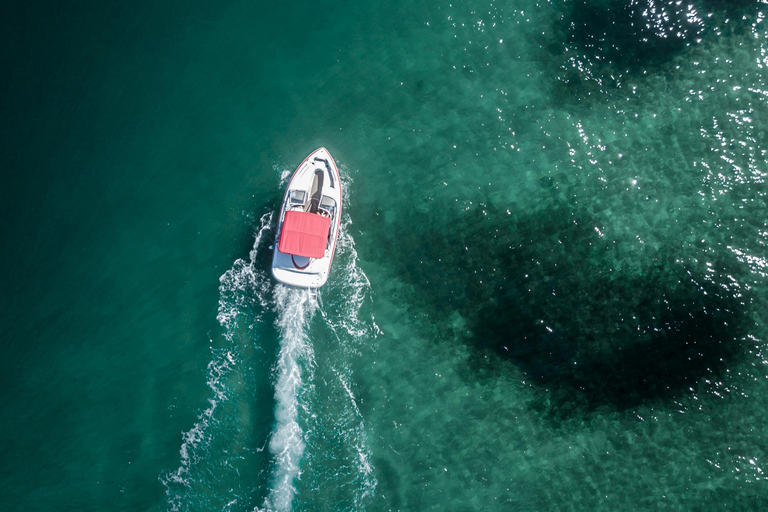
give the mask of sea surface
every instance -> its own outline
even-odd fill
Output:
[[[756,0],[260,1],[12,2],[4,4],[0,25],[1,325],[0,511],[469,511],[768,510],[768,3]],[[340,241],[329,281],[316,298],[275,283],[269,271],[277,214],[287,178],[307,154],[324,145],[339,164],[345,195]]]

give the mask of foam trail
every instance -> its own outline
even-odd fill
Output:
[[[231,269],[221,276],[219,290],[220,294],[217,320],[226,329],[225,336],[229,341],[234,334],[239,320],[243,317],[242,313],[244,308],[251,310],[255,299],[261,308],[265,308],[268,304],[268,292],[270,288],[271,280],[263,271],[257,270],[254,264],[267,232],[271,230],[272,212],[268,212],[261,217],[259,227],[256,232],[254,244],[250,252],[248,261],[241,259],[236,260]]]
[[[354,239],[351,234],[352,218],[346,214],[342,220],[337,249],[340,253],[339,263],[343,263],[345,278],[341,282],[340,296],[345,298],[335,315],[326,315],[327,324],[348,356],[360,356],[360,345],[376,337],[381,333],[373,315],[362,319],[360,314],[365,303],[370,300],[371,285],[367,276],[360,266]],[[345,423],[348,433],[348,442],[354,449],[357,455],[356,466],[355,491],[353,499],[353,510],[365,510],[365,500],[375,494],[378,483],[371,461],[372,455],[367,440],[365,421],[349,384],[354,375],[347,361],[338,369],[333,370],[342,385],[348,400],[346,410],[352,409]],[[346,169],[342,169],[342,179],[345,188],[349,189],[352,179]]]
[[[366,321],[362,321],[359,317],[359,313],[370,292],[370,283],[367,276],[357,264],[358,258],[354,240],[349,232],[352,222],[350,216],[345,216],[340,227],[337,250],[340,254],[337,265],[345,267],[341,274],[345,276],[336,287],[344,300],[331,315],[322,310],[323,316],[332,330],[338,338],[340,336],[339,329],[343,329],[351,339],[360,342],[371,335]],[[373,335],[379,334],[379,329],[372,317]],[[349,343],[350,346],[356,343]]]
[[[220,277],[219,294],[219,305],[217,319],[224,329],[225,347],[213,350],[211,361],[207,364],[207,384],[211,391],[207,408],[198,414],[197,420],[191,429],[183,433],[180,451],[181,465],[174,471],[161,475],[160,479],[166,490],[167,505],[170,511],[186,510],[190,505],[193,484],[198,484],[192,472],[209,457],[209,447],[220,429],[212,428],[221,422],[216,413],[221,404],[229,401],[232,392],[227,383],[239,361],[239,348],[236,336],[244,320],[250,326],[259,320],[259,312],[254,301],[262,308],[267,304],[266,299],[270,281],[265,272],[257,270],[254,263],[271,226],[272,212],[262,215],[256,231],[255,240],[247,261],[239,258],[228,271]]]
[[[303,385],[303,371],[311,372],[314,364],[314,354],[306,332],[306,327],[317,309],[318,305],[316,299],[310,296],[307,290],[300,290],[277,285],[274,292],[274,298],[278,314],[278,327],[281,332],[282,344],[275,369],[277,376],[275,387],[276,408],[275,417],[276,424],[269,446],[274,458],[274,464],[271,489],[262,509],[275,512],[290,510],[296,491],[294,482],[300,474],[299,464],[305,448],[304,435],[298,422],[299,410],[299,399]]]
[[[362,512],[376,492],[377,481],[363,415],[359,407],[355,390],[359,381],[355,374],[355,362],[369,352],[372,342],[380,332],[371,313],[371,286],[368,278],[360,266],[354,240],[351,233],[352,218],[345,214],[342,219],[336,253],[334,276],[323,290],[323,302],[320,309],[327,335],[314,340],[316,365],[313,378],[305,380],[305,390],[299,397],[305,431],[304,440],[307,445],[302,462],[304,466],[313,470],[299,480],[302,500],[294,506],[300,510],[312,510],[313,503],[333,503],[333,510]],[[348,190],[351,179],[342,169],[341,179],[344,186]]]
[[[380,332],[372,315],[368,321],[360,319],[360,311],[370,292],[370,282],[364,271],[357,265],[358,257],[354,241],[350,233],[351,218],[347,217],[339,236],[339,248],[347,257],[344,273],[347,277],[343,282],[343,295],[347,300],[336,318],[326,317],[328,325],[339,341],[348,351],[358,353],[356,345],[374,337]],[[348,398],[348,404],[352,409],[347,428],[349,432],[348,441],[354,448],[357,453],[357,475],[356,496],[354,496],[354,509],[365,510],[364,501],[375,494],[378,483],[371,462],[372,455],[366,440],[367,436],[364,419],[349,384],[353,371],[345,364],[340,371],[334,370]],[[347,335],[341,335],[341,328]]]
[[[337,244],[336,278],[326,286],[330,307],[326,310],[307,291],[274,284],[267,269],[259,268],[272,225],[273,213],[261,217],[248,258],[239,259],[220,277],[218,319],[223,329],[224,347],[214,350],[207,371],[211,395],[193,427],[183,434],[180,468],[161,476],[170,510],[229,510],[248,503],[248,492],[264,496],[260,512],[281,512],[303,507],[301,503],[294,503],[299,488],[309,504],[316,495],[315,482],[326,493],[341,493],[340,510],[364,510],[367,499],[374,494],[377,484],[366,439],[365,424],[357,403],[352,361],[361,355],[361,344],[379,332],[372,317],[359,312],[370,300],[370,284],[367,277],[357,265],[357,255],[349,229],[352,219],[344,214]],[[259,343],[257,333],[268,328],[261,318],[270,308],[275,312],[280,341],[279,355],[272,369],[272,382],[275,401],[275,424],[269,436],[269,483],[253,485],[253,480],[243,480],[240,471],[252,440],[246,436],[242,440],[244,402],[251,394],[242,386],[248,379],[249,363],[254,360],[253,350],[261,351],[265,358],[269,357]],[[309,339],[309,324],[317,311],[321,311],[325,325],[333,334],[332,338]],[[300,463],[320,468],[328,461],[337,461],[339,470],[332,473],[314,472],[307,481],[310,487],[304,488]],[[323,359],[320,372],[321,382],[316,382],[315,342],[319,342],[318,353]],[[345,187],[351,182],[343,173],[342,180]],[[290,174],[284,171],[282,179],[286,181]]]

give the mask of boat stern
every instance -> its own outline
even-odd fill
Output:
[[[328,272],[310,273],[283,268],[277,267],[272,267],[272,276],[279,282],[286,285],[299,288],[318,288],[325,284],[328,278]]]

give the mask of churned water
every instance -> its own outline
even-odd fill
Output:
[[[764,1],[670,0],[477,1],[473,2],[188,3],[178,7],[154,2],[9,5],[3,13],[0,152],[3,176],[2,370],[3,400],[0,484],[3,510],[338,511],[506,510],[763,510],[768,508],[767,245],[768,6]],[[287,178],[304,157],[319,146],[327,147],[340,165],[345,195],[340,241],[329,281],[317,297],[275,284],[269,272],[277,211]]]

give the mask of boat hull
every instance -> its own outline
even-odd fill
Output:
[[[342,207],[342,186],[336,164],[327,149],[319,148],[308,156],[299,166],[291,177],[282,202],[272,263],[272,273],[274,278],[285,285],[302,288],[319,288],[327,282],[339,232]],[[290,222],[286,224],[286,213],[292,211],[299,212],[295,216],[305,216],[320,215],[330,219],[325,248],[314,247],[312,252],[303,252],[295,248],[303,245],[287,238],[302,235],[291,231],[292,226]]]

